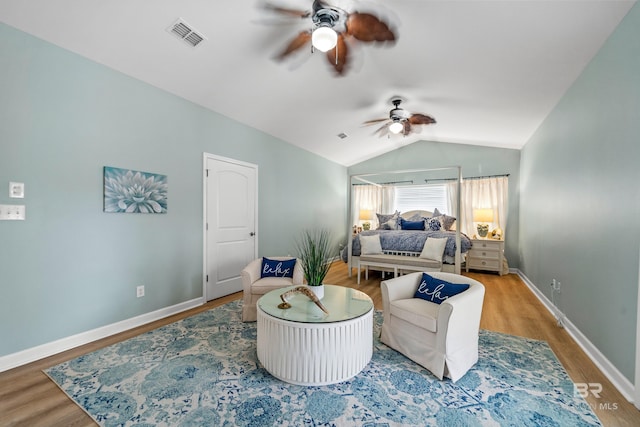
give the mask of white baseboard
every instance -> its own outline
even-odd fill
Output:
[[[573,339],[582,349],[592,361],[603,373],[629,402],[634,403],[635,390],[633,385],[600,351],[569,319],[563,316],[562,322],[565,329]],[[536,296],[553,316],[557,317],[557,308],[520,270],[516,269],[516,273]]]
[[[71,336],[8,355],[0,357],[0,372],[4,371],[36,361],[103,338],[161,319],[199,306],[203,304],[203,298],[198,298],[187,301],[128,319]]]

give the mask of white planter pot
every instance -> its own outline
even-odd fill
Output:
[[[324,296],[324,285],[321,285],[317,286],[308,286],[313,293],[315,294],[318,299],[322,299]]]

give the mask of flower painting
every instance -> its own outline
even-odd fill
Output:
[[[162,175],[104,166],[104,212],[143,213],[167,213],[167,194],[168,188],[166,175]]]

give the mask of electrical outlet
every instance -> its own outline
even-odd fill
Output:
[[[0,205],[0,220],[25,220],[26,216],[26,209],[25,205]]]
[[[561,283],[555,279],[552,279],[552,281],[551,286],[554,291],[558,291],[559,292],[561,288]]]
[[[143,297],[144,297],[145,293],[145,288],[143,284],[142,286],[138,286],[136,289],[137,294],[136,294],[138,298]]]

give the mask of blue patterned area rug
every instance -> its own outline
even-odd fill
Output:
[[[236,301],[50,368],[44,372],[99,424],[105,426],[365,426],[597,426],[601,424],[587,403],[574,393],[573,384],[547,343],[481,330],[479,363],[457,382],[441,381],[422,368],[377,340],[382,319],[381,312],[376,313],[374,327],[374,353],[371,361],[360,374],[349,381],[329,386],[305,387],[284,383],[274,378],[261,367],[256,355],[256,323],[241,323],[241,301]]]

